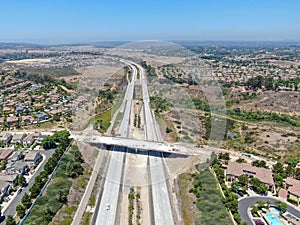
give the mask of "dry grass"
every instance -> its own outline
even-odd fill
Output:
[[[193,180],[190,174],[181,174],[178,179],[179,193],[179,195],[181,200],[181,204],[183,219],[185,224],[188,225],[192,225],[195,223],[195,219],[198,217],[199,213],[200,213],[195,204],[196,200],[195,196],[188,191],[192,188],[193,188]]]

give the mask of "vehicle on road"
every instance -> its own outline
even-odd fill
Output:
[[[110,210],[110,204],[107,204],[106,206],[106,210]]]
[[[20,194],[21,193],[23,189],[21,188],[20,187],[17,191],[17,194]]]
[[[10,198],[9,196],[5,196],[4,199],[5,202],[7,202],[11,199]]]

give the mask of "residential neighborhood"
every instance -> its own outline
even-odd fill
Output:
[[[237,158],[237,154],[232,154],[228,153],[219,153],[218,158],[219,162],[215,162],[214,167],[213,167],[221,184],[225,181],[226,188],[221,185],[224,192],[229,189],[238,196],[239,205],[248,204],[246,199],[257,199],[257,202],[250,205],[251,209],[251,213],[247,216],[258,225],[269,224],[278,224],[272,220],[276,220],[280,224],[299,224],[299,217],[286,210],[291,207],[300,210],[300,180],[297,179],[300,171],[299,163],[299,159],[293,159],[287,160],[287,164],[283,164],[257,156],[253,156],[250,154],[239,153]],[[271,202],[268,204],[264,203],[267,198]],[[292,167],[292,173],[290,173],[288,169]],[[222,178],[222,173],[224,173],[224,181]],[[278,178],[279,173],[283,178]]]
[[[9,133],[5,132],[0,134],[1,139],[0,158],[0,192],[0,202],[9,200],[9,197],[11,193],[15,192],[18,185],[17,181],[19,176],[23,176],[26,178],[27,182],[35,171],[34,170],[39,164],[43,159],[43,151],[41,144],[42,140],[48,135],[36,132],[29,133],[23,132],[19,132]]]
[[[5,85],[0,91],[1,98],[0,99],[0,126],[1,130],[25,127],[32,125],[37,125],[49,121],[59,121],[62,116],[70,117],[72,113],[72,110],[76,110],[90,98],[90,94],[86,94],[79,96],[73,95],[73,90],[66,91],[61,85],[55,84],[48,85],[38,84],[32,81],[24,81],[16,79],[13,85]],[[13,76],[7,74],[8,78]]]

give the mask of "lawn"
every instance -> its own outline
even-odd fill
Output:
[[[118,95],[118,97],[116,97],[115,104],[111,109],[103,113],[97,115],[93,118],[93,122],[96,123],[102,122],[101,123],[100,133],[101,132],[106,132],[110,126],[111,125],[111,121],[114,114],[120,107],[122,103],[124,95]],[[118,116],[116,119],[116,121],[123,115]]]
[[[94,118],[94,123],[101,122],[101,127],[100,131],[102,132],[106,132],[109,127],[111,123],[112,115],[112,110],[109,110],[101,114],[96,115]]]

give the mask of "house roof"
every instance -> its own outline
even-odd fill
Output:
[[[11,122],[17,122],[18,121],[18,117],[14,116],[10,116],[12,117],[7,117],[7,121],[8,123]]]
[[[17,133],[13,135],[13,141],[16,141],[21,140],[27,136],[25,133]]]
[[[1,141],[5,141],[12,136],[12,135],[8,133],[3,133],[5,134],[0,134],[0,139]]]
[[[290,177],[289,176],[286,180],[287,185],[289,186],[288,188],[288,192],[292,194],[300,197],[300,181],[296,179]]]
[[[60,109],[54,109],[56,110],[51,110],[49,113],[52,115],[54,115],[62,113],[62,110]]]
[[[26,161],[34,161],[37,154],[41,154],[40,153],[35,151],[32,151],[27,154],[26,155],[24,159]]]
[[[14,150],[12,149],[7,149],[3,151],[0,155],[0,160],[2,160],[6,159],[12,154]]]
[[[28,115],[26,116],[22,116],[22,121],[23,121],[27,120],[34,121],[34,118],[32,116]]]
[[[17,178],[18,174],[6,174],[2,175],[1,173],[0,178],[1,181],[12,182]]]
[[[261,181],[266,184],[274,185],[273,177],[272,175],[272,171],[268,169],[265,168],[255,167],[245,163],[231,162],[229,162],[227,170],[227,174],[230,175],[236,176],[237,177],[241,175],[245,174],[249,175],[250,174],[257,178]]]
[[[38,138],[40,134],[38,133],[32,133],[28,135],[22,140],[25,141],[29,141],[34,140]]]
[[[287,199],[288,195],[288,191],[282,188],[281,188],[278,193],[278,196],[282,198]]]

